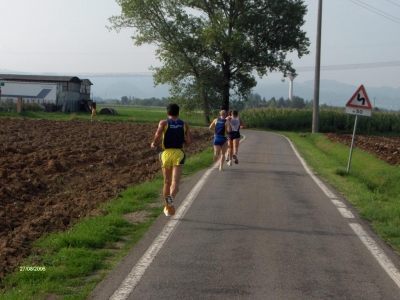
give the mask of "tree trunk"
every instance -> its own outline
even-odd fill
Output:
[[[229,58],[227,56],[224,60],[224,62],[222,65],[222,71],[224,78],[223,90],[222,109],[228,111],[229,111],[230,89],[230,83],[231,75]]]
[[[202,89],[203,99],[203,107],[204,119],[207,126],[210,125],[210,111],[209,107],[207,94],[204,91],[204,89]]]

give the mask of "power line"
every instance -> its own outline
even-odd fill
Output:
[[[388,62],[362,63],[356,64],[329,65],[321,66],[321,70],[329,71],[332,70],[360,69],[368,68],[395,67],[400,66],[400,61],[390,61]],[[153,72],[127,72],[123,73],[113,72],[109,72],[105,73],[80,73],[76,74],[78,76],[83,77],[81,76],[92,77],[152,77]],[[299,67],[295,68],[297,72],[300,71],[302,72],[315,71],[315,66],[307,66],[303,67]],[[280,71],[275,71],[271,73],[280,73]]]
[[[360,1],[361,0],[356,0],[367,6],[364,6],[359,3],[352,1],[354,0],[349,0],[349,1],[370,11],[385,18],[389,20],[397,23],[400,24],[400,22],[395,20],[395,19],[399,19],[395,17],[384,12],[365,3]],[[368,6],[378,11],[375,11],[367,7]],[[376,12],[379,11],[383,13]],[[386,14],[387,16],[383,15]]]
[[[373,9],[382,13],[388,16],[388,17],[396,19],[400,21],[400,19],[385,12],[370,5],[366,3],[361,1],[362,0],[355,0],[371,8],[372,9]]]
[[[399,7],[400,7],[400,5],[390,0],[386,0],[389,2]]]
[[[392,61],[390,62],[385,62],[369,63],[351,64],[335,65],[331,65],[321,66],[321,70],[335,70],[356,69],[370,68],[389,67],[393,67],[400,66],[400,61]],[[295,68],[297,72],[298,71],[306,72],[309,71],[314,71],[315,66],[309,66],[307,67],[299,67]]]

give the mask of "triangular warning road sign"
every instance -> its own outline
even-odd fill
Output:
[[[362,109],[372,110],[372,106],[369,99],[365,89],[363,85],[361,85],[355,93],[350,99],[347,103],[346,106],[347,107],[361,108]]]

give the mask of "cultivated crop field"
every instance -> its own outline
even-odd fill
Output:
[[[157,127],[157,122],[165,113],[160,111],[160,116],[144,117],[150,124],[139,124],[116,122],[110,115],[110,123],[104,116],[101,122],[87,122],[88,115],[82,116],[86,121],[74,119],[61,121],[51,120],[0,118],[0,280],[9,271],[13,270],[31,252],[31,242],[41,237],[44,233],[64,231],[77,221],[87,216],[99,214],[98,208],[100,203],[106,203],[116,198],[123,191],[130,187],[154,179],[160,172],[160,165],[158,159],[158,152],[151,149],[150,145]],[[362,149],[392,165],[400,166],[400,138],[357,135],[355,147]],[[195,144],[185,150],[189,157],[212,146],[213,135],[210,131],[191,127],[194,133]],[[326,133],[327,139],[351,146],[351,134]],[[132,113],[121,111],[122,117],[131,118]],[[197,123],[201,124],[203,118],[198,118]],[[140,118],[136,112],[136,121]]]
[[[97,210],[100,203],[105,203],[117,197],[120,192],[130,187],[152,179],[161,171],[157,151],[150,148],[157,125],[114,122],[52,121],[45,120],[0,118],[0,279],[4,277],[5,273],[14,269],[22,259],[30,253],[30,243],[45,233],[66,230],[69,225],[86,216],[99,214]],[[189,157],[212,146],[213,135],[209,130],[192,129],[195,143],[185,150]]]
[[[376,136],[360,135],[356,135],[354,147],[361,149],[373,155],[381,160],[386,162],[392,165],[400,166],[400,137],[388,137]],[[352,134],[347,134],[327,133],[325,134],[330,141],[342,143],[346,145],[350,148],[352,139]]]

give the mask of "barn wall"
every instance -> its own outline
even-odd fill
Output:
[[[68,92],[70,91],[64,92],[64,91],[60,93],[58,104],[59,102],[59,105],[62,105],[62,111],[65,112],[75,112],[79,111],[80,107],[80,100],[81,100],[79,92]]]

